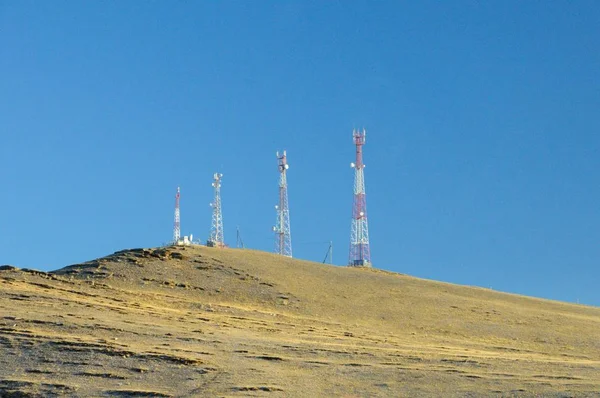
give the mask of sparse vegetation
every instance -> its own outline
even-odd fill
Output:
[[[429,281],[374,269],[343,268],[285,258],[257,251],[189,247],[123,250],[106,257],[48,273],[5,266],[0,267],[0,396],[112,396],[131,397],[154,396],[412,396],[549,396],[597,396],[600,386],[600,309]]]

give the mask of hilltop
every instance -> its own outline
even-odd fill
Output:
[[[375,269],[337,267],[249,250],[196,247],[122,250],[109,256],[48,273],[5,266],[0,268],[0,395],[19,397],[76,396],[162,397],[179,396],[247,396],[270,397],[305,396],[411,396],[494,396],[597,397],[600,390],[600,308],[563,303],[420,279]]]

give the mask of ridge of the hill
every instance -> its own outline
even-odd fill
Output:
[[[600,308],[576,305],[427,280],[374,269],[339,267],[282,257],[259,251],[200,247],[171,247],[127,250],[48,273],[0,266],[0,395],[20,397],[54,396],[382,396],[600,396]]]

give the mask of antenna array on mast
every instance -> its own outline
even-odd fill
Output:
[[[278,152],[276,154],[278,161],[278,167],[280,175],[279,182],[279,203],[275,207],[277,214],[277,222],[273,229],[275,233],[275,253],[292,258],[292,249],[290,221],[288,202],[287,181],[287,171],[289,168],[285,149],[282,154]]]
[[[210,236],[207,242],[207,246],[214,247],[224,247],[225,245],[224,241],[223,224],[221,205],[221,194],[220,196],[221,180],[224,174],[215,173],[213,177],[213,181],[212,185],[214,189],[214,201],[210,205],[213,210]]]
[[[371,267],[370,248],[368,230],[365,183],[364,180],[364,168],[362,148],[366,141],[366,132],[363,128],[363,131],[353,130],[353,139],[356,146],[356,159],[355,163],[351,163],[351,167],[355,169],[354,190],[353,206],[350,243],[349,266],[362,267]]]

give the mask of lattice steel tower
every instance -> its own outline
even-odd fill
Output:
[[[356,159],[355,163],[351,163],[351,167],[355,168],[354,193],[351,231],[349,261],[349,266],[362,267],[371,267],[370,251],[367,216],[365,183],[364,180],[364,168],[362,148],[366,140],[366,132],[363,128],[362,132],[355,130],[353,132],[353,139],[356,146]]]
[[[221,196],[220,191],[223,174],[215,173],[213,177],[213,181],[212,185],[214,189],[214,201],[209,205],[213,208],[211,230],[209,239],[206,246],[215,247],[225,247],[224,241],[223,222],[221,204]]]
[[[174,224],[173,233],[173,243],[176,244],[180,239],[181,230],[180,229],[180,187],[178,187],[177,190],[175,198]]]
[[[287,181],[287,171],[289,168],[287,161],[286,151],[284,150],[282,154],[278,152],[276,154],[278,161],[278,167],[280,175],[279,182],[279,203],[275,206],[277,213],[277,222],[273,229],[276,235],[275,252],[283,256],[292,257],[292,248],[289,209],[288,204]]]

